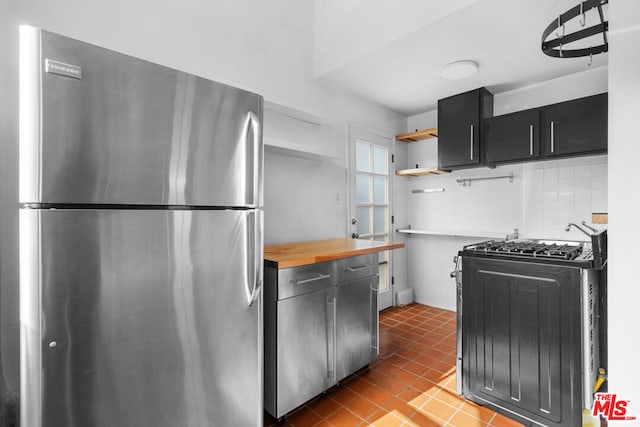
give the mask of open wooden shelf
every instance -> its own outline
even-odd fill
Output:
[[[608,214],[606,213],[593,213],[592,216],[592,223],[595,224],[608,224]]]
[[[432,138],[438,138],[438,128],[431,128],[422,130],[396,136],[396,140],[408,143],[418,141],[424,140]]]
[[[413,177],[431,175],[439,175],[448,173],[450,172],[438,170],[436,167],[432,167],[428,168],[418,168],[398,170],[396,171],[396,175],[401,176],[409,176]]]

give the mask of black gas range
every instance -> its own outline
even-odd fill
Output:
[[[600,310],[601,279],[607,259],[607,233],[604,229],[590,235],[590,242],[543,240],[490,240],[464,246],[455,259],[456,269],[452,275],[456,277],[457,293],[457,361],[456,365],[458,393],[470,400],[493,409],[526,425],[539,426],[572,427],[582,424],[582,408],[591,408],[598,369],[601,365],[600,347],[600,322],[603,314]]]
[[[466,256],[482,256],[559,265],[563,265],[584,268],[592,268],[601,269],[606,262],[606,230],[591,235],[591,242],[560,241],[546,240],[491,240],[464,246],[459,255]]]

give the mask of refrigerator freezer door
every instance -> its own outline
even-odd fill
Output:
[[[20,146],[21,178],[20,203],[185,205],[198,206],[261,207],[262,151],[261,121],[263,100],[261,96],[31,27],[21,27],[21,137]]]
[[[23,350],[22,373],[23,425],[31,427],[50,426],[84,427],[139,426],[262,426],[262,303],[256,257],[260,257],[261,211],[105,210],[21,210],[21,321]]]

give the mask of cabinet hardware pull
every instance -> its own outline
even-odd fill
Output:
[[[336,296],[333,299],[333,360],[332,362],[333,382],[337,382],[337,371],[336,373],[337,367],[337,317]]]
[[[551,153],[554,153],[555,149],[554,138],[554,121],[551,121],[550,124],[551,128],[550,133],[551,131]]]
[[[308,279],[303,280],[299,280],[295,279],[295,284],[299,285],[300,284],[304,284],[321,280],[326,279],[331,277],[331,275],[327,275],[319,273],[318,273],[317,277],[313,277]]]
[[[470,126],[470,160],[473,160],[474,156],[473,157],[474,141],[474,126],[472,123]]]
[[[365,264],[363,266],[355,267],[347,267],[345,271],[354,272],[366,269],[373,267],[373,265]]]
[[[534,126],[532,125],[530,125],[530,155],[533,156],[533,140]]]
[[[259,248],[257,249],[250,249],[247,261],[247,266],[248,282],[252,282],[247,284],[248,307],[251,307],[259,297],[263,285],[262,280],[263,274],[262,270],[263,266],[262,239],[260,230],[262,225],[260,214],[256,213],[250,213],[247,217],[247,237],[251,239],[249,247]]]
[[[331,326],[331,336],[333,341],[331,348],[327,348],[328,357],[327,360],[327,377],[333,381],[335,381],[336,376],[335,373],[335,359],[336,355],[335,348],[336,344],[335,340],[336,336],[336,332],[335,321],[336,315],[335,298],[330,296],[327,300],[327,305],[331,307],[331,312],[333,320],[333,324]],[[329,325],[327,322],[327,332],[328,334]]]
[[[370,297],[370,305],[372,310],[371,315],[371,326],[372,334],[371,347],[375,352],[376,355],[379,354],[379,339],[378,320],[377,299],[378,291],[377,284],[378,280],[374,280],[375,286],[372,282]]]

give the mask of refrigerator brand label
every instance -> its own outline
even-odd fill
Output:
[[[45,72],[78,79],[82,79],[82,69],[81,67],[52,60],[46,58],[45,63]]]

